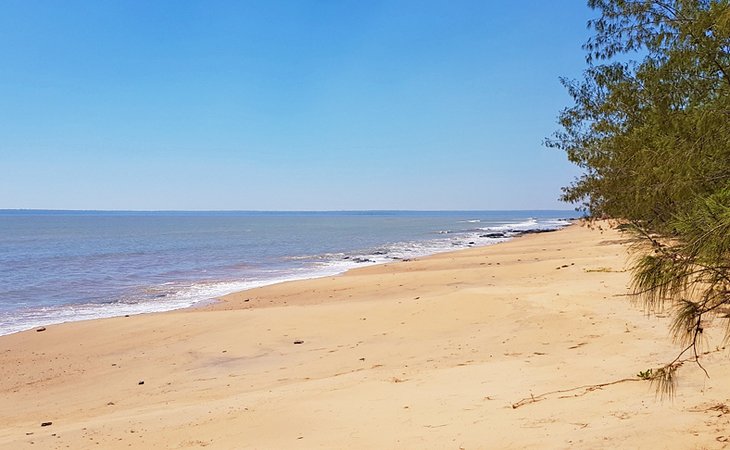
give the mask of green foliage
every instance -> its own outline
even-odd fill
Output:
[[[696,196],[705,196],[730,183],[730,129],[727,125],[730,120],[730,79],[726,75],[730,70],[730,9],[727,2],[687,1],[605,1],[590,0],[589,5],[602,11],[602,17],[589,23],[597,33],[585,46],[589,53],[589,60],[604,59],[626,51],[640,51],[644,58],[639,62],[611,62],[589,66],[582,81],[563,81],[576,104],[560,113],[562,129],[546,144],[566,151],[570,160],[586,170],[584,176],[565,189],[563,199],[581,204],[593,214],[662,223],[671,218],[676,210],[688,206]]]
[[[651,379],[650,380],[656,387],[657,395],[665,395],[669,397],[673,397],[676,390],[676,374],[679,367],[681,367],[682,363],[676,361],[654,371]]]
[[[558,116],[561,129],[545,144],[566,151],[569,160],[584,169],[584,174],[564,190],[562,200],[575,203],[595,217],[624,218],[642,239],[633,268],[633,290],[649,310],[656,311],[671,305],[674,336],[698,357],[697,349],[705,324],[730,304],[730,0],[589,0],[588,4],[601,15],[588,23],[595,34],[585,45],[589,65],[581,81],[561,80],[575,102]],[[673,383],[676,367],[671,365],[653,374],[663,388]]]
[[[638,372],[637,377],[643,380],[651,380],[653,377],[653,368],[652,370],[651,368],[644,371],[642,371]]]

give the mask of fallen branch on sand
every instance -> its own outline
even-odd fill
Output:
[[[556,398],[560,399],[565,398],[579,397],[591,392],[607,386],[628,382],[643,381],[649,381],[657,386],[657,394],[660,395],[668,394],[671,398],[674,394],[676,380],[675,375],[676,371],[687,361],[693,361],[698,363],[696,355],[694,357],[681,360],[677,359],[666,365],[657,369],[650,369],[645,371],[641,371],[637,374],[637,378],[626,378],[604,383],[589,385],[584,385],[572,388],[547,392],[536,396],[531,394],[530,397],[526,397],[511,405],[514,410],[522,406],[545,400],[550,396],[556,394],[562,394],[582,390],[581,392],[570,395],[562,395]],[[703,355],[716,352],[724,349],[724,347],[715,349],[717,350],[704,352]],[[706,370],[700,364],[700,367],[709,378]]]
[[[570,395],[562,395],[557,398],[567,398],[583,396],[588,393],[602,388],[608,386],[626,382],[645,381],[640,378],[625,378],[623,379],[617,380],[605,383],[590,385],[585,385],[567,389],[547,392],[536,396],[534,395],[522,399],[511,405],[514,410],[522,406],[545,400],[551,395],[558,394],[562,394],[582,390],[581,392]]]
[[[694,342],[686,348],[670,363],[656,369],[649,369],[645,371],[641,371],[637,374],[637,378],[626,378],[605,383],[590,385],[585,385],[567,389],[547,392],[536,396],[531,394],[530,397],[526,397],[511,405],[514,410],[522,406],[545,400],[551,395],[558,394],[563,394],[580,390],[584,391],[570,395],[563,395],[556,398],[566,398],[579,397],[591,392],[602,388],[608,386],[626,382],[643,381],[649,381],[657,386],[657,394],[663,397],[665,394],[672,397],[674,393],[676,380],[675,375],[676,371],[686,362],[691,361],[696,363],[702,370],[709,379],[709,375],[705,369],[699,362],[699,354],[696,348],[696,342]],[[684,359],[678,359],[691,348],[696,352],[692,357]],[[725,350],[724,346],[712,350],[703,352],[702,355],[705,355]]]

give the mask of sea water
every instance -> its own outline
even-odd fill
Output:
[[[55,323],[169,310],[187,307],[233,292],[283,281],[335,275],[357,266],[407,259],[461,248],[499,243],[523,232],[557,229],[568,224],[567,219],[577,214],[570,211],[476,211],[420,212],[408,211],[295,212],[101,212],[0,210],[0,335]]]

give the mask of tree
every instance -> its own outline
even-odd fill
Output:
[[[563,190],[562,200],[578,204],[593,217],[611,217],[626,220],[641,239],[633,269],[633,292],[652,312],[669,306],[673,312],[672,334],[685,348],[676,360],[654,372],[660,387],[671,390],[682,355],[691,351],[692,359],[700,365],[698,345],[707,322],[730,312],[730,0],[589,0],[588,5],[599,12],[601,17],[588,23],[595,33],[585,45],[588,67],[581,81],[561,80],[575,102],[558,116],[561,127],[545,144],[565,151],[570,161],[584,169],[584,174]]]

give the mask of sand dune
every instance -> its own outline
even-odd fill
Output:
[[[49,326],[42,332],[30,331],[0,338],[0,448],[262,448],[724,448],[730,440],[730,358],[717,339],[709,338],[704,363],[712,378],[688,363],[679,372],[679,390],[673,401],[658,401],[650,384],[635,377],[637,372],[671,361],[679,350],[667,336],[667,318],[648,317],[625,296],[628,282],[626,237],[613,230],[592,230],[577,225],[558,232],[525,236],[504,244],[359,269],[337,277],[286,283],[233,294],[206,308]]]

